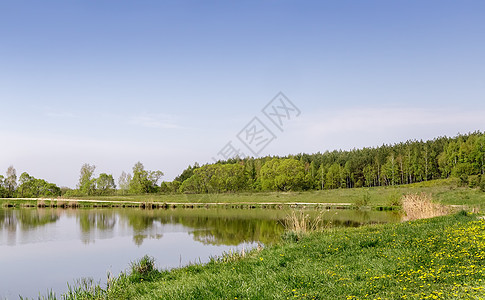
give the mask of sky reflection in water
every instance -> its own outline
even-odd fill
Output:
[[[254,247],[258,243],[269,244],[278,240],[284,229],[281,221],[287,216],[288,210],[238,209],[181,209],[159,210],[121,209],[0,209],[0,299],[18,299],[18,295],[29,297],[37,297],[40,293],[45,294],[49,288],[58,294],[66,291],[68,281],[71,285],[75,279],[85,277],[104,283],[108,271],[116,275],[127,268],[130,262],[147,254],[154,257],[159,268],[173,268],[193,262],[206,262],[211,257],[230,250]],[[356,226],[362,223],[398,221],[398,217],[393,213],[373,212],[361,212],[349,210],[324,212],[324,216],[335,224]]]

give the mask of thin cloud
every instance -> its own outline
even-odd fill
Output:
[[[333,110],[306,113],[294,121],[290,127],[278,136],[278,140],[268,147],[268,154],[285,155],[289,153],[298,153],[302,152],[311,153],[320,151],[357,148],[378,146],[383,144],[403,142],[410,139],[431,139],[441,136],[454,136],[460,133],[464,134],[478,130],[485,131],[485,110],[465,111],[450,107],[433,109],[425,108],[390,107],[364,107]]]
[[[420,127],[424,129],[428,127],[438,127],[467,128],[476,127],[475,130],[483,130],[485,125],[485,111],[459,111],[452,109],[435,109],[403,108],[395,107],[397,108],[357,108],[347,109],[331,112],[323,112],[318,115],[314,115],[302,123],[312,134],[324,134],[340,132],[373,132],[382,130],[387,131],[398,128],[400,129]]]
[[[64,111],[49,111],[45,113],[46,116],[50,118],[60,118],[69,119],[75,118],[79,117],[75,114],[70,112]]]
[[[130,124],[148,128],[169,129],[173,129],[182,128],[177,124],[175,122],[173,116],[166,115],[160,114],[145,114],[134,116],[130,118]]]

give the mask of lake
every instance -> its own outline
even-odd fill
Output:
[[[148,210],[130,208],[84,209],[24,208],[20,209],[0,208],[0,299],[18,299],[19,295],[32,298],[47,294],[48,289],[54,291],[58,296],[67,291],[67,283],[73,285],[77,278],[91,278],[105,286],[108,271],[115,276],[128,269],[131,262],[147,255],[154,257],[158,268],[167,269],[183,266],[192,263],[207,262],[211,256],[217,256],[225,252],[254,248],[257,244],[268,245],[278,241],[284,230],[283,221],[290,211],[289,209],[245,209],[205,208],[189,209],[185,208]],[[334,226],[358,226],[362,224],[396,222],[400,220],[400,215],[394,212],[347,210],[307,210],[310,215],[322,215],[325,221]]]

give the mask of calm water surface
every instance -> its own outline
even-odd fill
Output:
[[[257,243],[270,244],[278,240],[284,229],[282,223],[289,210],[254,209],[180,209],[158,210],[123,209],[0,209],[0,299],[18,299],[20,294],[24,297],[36,297],[40,294],[46,295],[48,290],[53,290],[58,295],[67,291],[67,283],[73,284],[78,278],[91,278],[103,285],[106,281],[107,273],[118,274],[128,268],[130,263],[146,254],[155,257],[158,268],[170,268],[182,266],[192,262],[207,262],[211,256],[215,256],[231,250],[254,247]],[[388,212],[345,210],[333,210],[323,212],[324,218],[336,226],[357,226],[367,223],[398,222],[399,214]],[[321,211],[309,211],[310,214],[321,214]]]

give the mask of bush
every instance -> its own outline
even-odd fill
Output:
[[[355,201],[355,205],[358,207],[363,207],[368,205],[370,201],[370,195],[368,190],[366,190],[365,194],[363,194],[362,198],[360,198]]]
[[[479,186],[481,181],[481,176],[479,175],[471,175],[469,176],[468,177],[468,186],[471,188],[475,188]]]
[[[140,260],[136,261],[131,264],[131,270],[130,279],[133,281],[137,281],[150,280],[154,278],[155,276],[159,274],[158,270],[155,269],[155,262],[154,258],[147,255],[144,255]]]
[[[462,186],[466,186],[468,185],[468,181],[469,179],[467,174],[461,174],[459,177],[459,185]]]
[[[292,231],[286,231],[282,234],[281,239],[285,242],[291,243],[294,242],[298,242],[300,238],[296,232]]]
[[[480,183],[480,191],[485,192],[485,179],[482,178],[481,182]]]
[[[402,194],[398,193],[400,192],[395,192],[390,195],[390,196],[387,203],[387,206],[402,206]]]
[[[74,189],[72,190],[68,190],[62,195],[67,198],[72,197],[80,197],[85,196],[87,195],[83,193],[78,189]]]
[[[358,181],[356,182],[354,187],[357,188],[363,187],[363,183],[362,179],[358,179]]]

